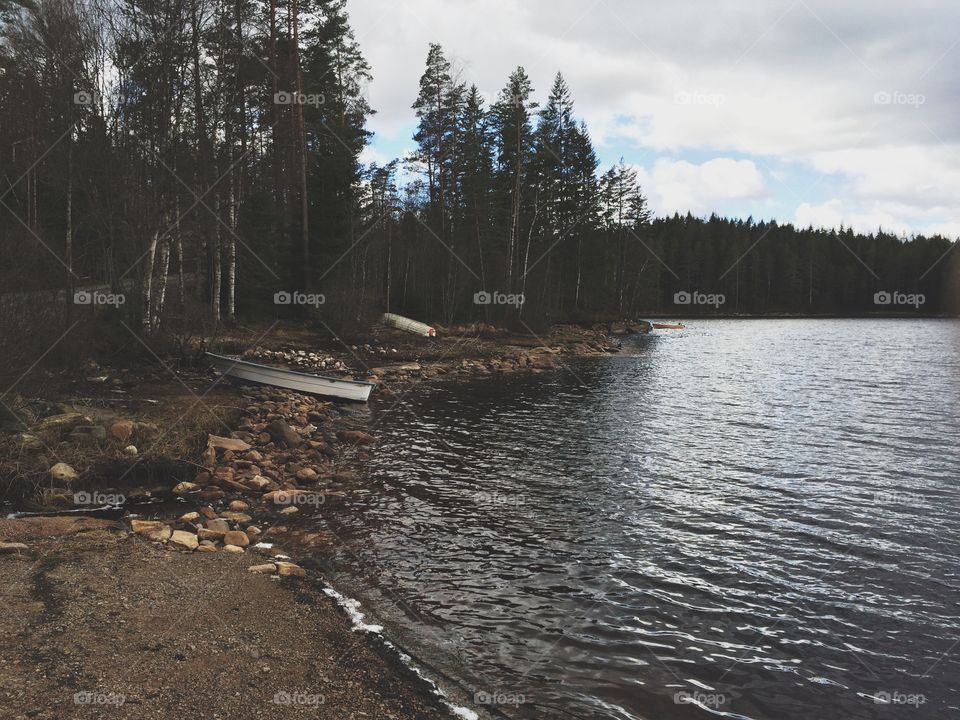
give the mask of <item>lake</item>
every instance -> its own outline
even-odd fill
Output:
[[[375,409],[371,421],[382,441],[364,481],[343,500],[324,508],[327,525],[341,539],[324,559],[332,585],[363,603],[363,610],[457,700],[497,718],[940,718],[957,715],[960,702],[960,322],[944,320],[693,320],[686,331],[626,339],[623,355],[572,362],[554,373],[501,375],[422,386]]]

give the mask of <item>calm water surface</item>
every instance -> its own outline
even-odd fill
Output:
[[[631,354],[578,362],[553,374],[501,376],[416,389],[395,406],[385,401],[371,419],[383,441],[368,477],[350,497],[324,509],[327,523],[343,541],[326,559],[333,584],[362,601],[369,616],[435,674],[457,699],[493,716],[517,718],[960,718],[960,323],[949,321],[789,321],[693,321],[685,332],[630,340]]]

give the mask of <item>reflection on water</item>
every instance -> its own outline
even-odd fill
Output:
[[[325,510],[329,525],[344,541],[328,559],[332,582],[363,601],[393,637],[480,707],[507,717],[568,718],[941,718],[956,714],[960,705],[960,576],[960,447],[960,324],[948,321],[695,321],[684,333],[636,339],[633,355],[584,361],[556,373],[498,377],[417,390],[375,421],[383,441],[369,476],[355,493]]]

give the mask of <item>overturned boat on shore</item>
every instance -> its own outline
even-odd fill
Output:
[[[375,384],[370,382],[343,379],[317,375],[259,364],[233,357],[206,352],[206,356],[212,361],[217,370],[225,376],[242,381],[288,389],[303,393],[361,402],[367,402]]]
[[[436,330],[428,325],[424,323],[399,315],[392,313],[385,313],[382,317],[382,322],[389,326],[409,333],[426,337],[436,337]]]

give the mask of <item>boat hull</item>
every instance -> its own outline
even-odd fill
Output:
[[[375,385],[369,382],[344,380],[271,367],[230,357],[207,353],[216,368],[224,375],[241,381],[284,388],[304,393],[359,402],[367,402]]]
[[[387,313],[382,316],[382,321],[387,325],[409,333],[426,337],[436,337],[436,330],[428,325],[424,323],[392,313]]]

